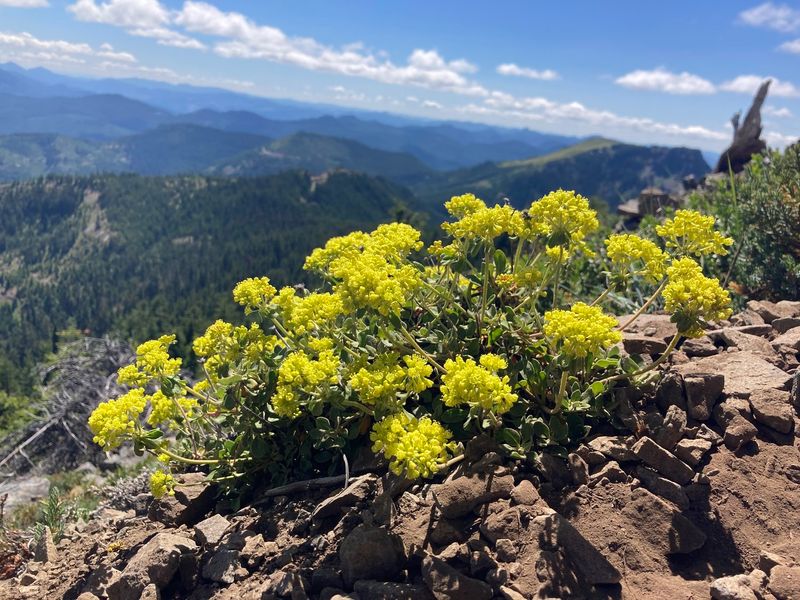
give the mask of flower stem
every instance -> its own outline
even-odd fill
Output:
[[[646,309],[653,303],[664,288],[667,284],[667,280],[665,277],[660,284],[653,294],[627,322],[620,327],[619,331],[623,331],[629,327],[637,318],[643,314]]]
[[[429,354],[423,349],[405,327],[406,326],[401,326],[400,331],[404,338],[433,366],[442,373],[446,373],[446,369],[441,365]]]

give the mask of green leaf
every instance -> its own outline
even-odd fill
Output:
[[[497,273],[504,273],[506,269],[508,263],[507,258],[505,254],[502,250],[498,249],[494,252],[494,265]]]

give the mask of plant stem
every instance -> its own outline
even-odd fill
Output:
[[[443,374],[447,372],[445,368],[441,365],[429,354],[422,348],[404,326],[401,326],[400,331],[404,338],[434,367]]]
[[[629,327],[637,318],[643,314],[646,309],[653,303],[664,288],[667,284],[667,280],[665,277],[653,294],[627,322],[620,327],[619,331],[623,331]]]
[[[590,305],[590,306],[594,306],[599,303],[603,301],[608,295],[611,291],[611,288],[606,288]]]
[[[481,306],[478,321],[478,337],[480,338],[486,311],[488,300],[488,293],[490,261],[490,255],[492,247],[488,242],[486,246],[483,269],[483,274],[482,295]]]
[[[639,370],[632,374],[619,374],[599,381],[603,384],[626,379],[635,379],[661,365],[669,356],[674,350],[681,337],[680,332],[678,332],[672,338],[667,348],[661,356],[648,366]]]
[[[158,454],[153,450],[149,451],[155,455],[160,454],[165,454],[175,460],[186,464],[199,465],[204,465],[219,464],[221,461],[217,459],[192,459],[178,455],[169,450],[164,448],[165,449],[159,449]]]

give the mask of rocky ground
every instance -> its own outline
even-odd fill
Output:
[[[439,483],[411,485],[379,471],[352,477],[344,490],[340,479],[322,480],[276,492],[235,513],[216,503],[214,492],[197,474],[185,476],[174,497],[155,501],[146,494],[118,493],[90,522],[73,527],[57,546],[42,542],[32,561],[20,558],[0,584],[1,598],[134,599],[142,598],[223,599],[488,599],[572,598],[782,600],[800,599],[800,370],[800,302],[750,303],[748,309],[702,338],[684,342],[661,382],[651,390],[619,389],[619,429],[599,430],[565,459],[544,454],[536,469],[508,464],[482,439],[471,445],[466,462]],[[667,317],[647,315],[623,341],[626,352],[653,357],[663,351],[674,330]]]

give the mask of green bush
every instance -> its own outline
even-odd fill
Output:
[[[181,360],[170,356],[171,334],[140,345],[135,363],[120,370],[119,381],[132,387],[125,395],[100,405],[88,420],[96,442],[109,449],[131,440],[138,452],[150,452],[171,469],[195,465],[207,469],[211,478],[238,488],[254,480],[269,483],[338,471],[346,458],[369,446],[388,461],[391,469],[410,478],[429,477],[462,460],[464,444],[477,435],[489,434],[511,459],[531,459],[545,448],[557,453],[586,435],[594,421],[611,417],[614,385],[647,379],[683,336],[699,335],[702,322],[729,316],[729,297],[716,280],[705,277],[695,257],[725,253],[730,241],[713,230],[714,219],[693,211],[681,211],[658,228],[662,246],[633,235],[612,235],[599,250],[586,243],[599,225],[594,211],[582,196],[560,190],[535,201],[526,212],[499,205],[489,207],[471,194],[455,197],[445,204],[453,220],[442,225],[451,242],[435,242],[423,252],[419,232],[407,224],[394,223],[336,238],[311,253],[304,266],[324,281],[314,292],[297,286],[276,290],[265,277],[247,279],[236,286],[232,296],[254,320],[246,327],[218,321],[193,343],[205,376],[195,384],[180,376]],[[618,353],[621,331],[661,297],[679,329],[664,355],[646,367]],[[607,288],[592,299],[566,299],[563,283],[581,275],[573,270],[598,250],[606,264]],[[601,308],[612,294],[620,294],[634,283],[648,286],[652,293],[623,325]],[[174,482],[168,471],[157,471],[150,482],[156,496],[170,491]],[[172,442],[163,430],[176,433]]]
[[[761,298],[776,300],[797,298],[800,288],[800,145],[796,144],[782,152],[775,151],[764,155],[756,155],[740,175],[719,181],[714,188],[693,194],[690,200],[692,206],[716,216],[721,229],[728,235],[737,241],[737,249],[732,255],[722,257],[714,267],[722,278],[727,278],[733,288],[746,297]]]

